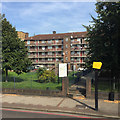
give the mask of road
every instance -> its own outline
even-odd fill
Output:
[[[111,120],[109,119],[105,119],[96,117],[96,119],[94,116],[94,118],[86,116],[80,115],[67,114],[63,113],[58,113],[48,112],[34,111],[27,110],[15,109],[9,109],[3,108],[2,111],[2,118],[64,118],[64,119],[65,120],[65,118],[69,118],[69,119],[72,118],[76,119],[78,118],[82,120],[85,120],[83,119],[88,120]]]

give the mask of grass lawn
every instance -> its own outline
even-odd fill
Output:
[[[5,82],[5,75],[2,76],[3,80],[2,78],[3,83],[2,81],[2,87],[5,88],[12,88],[16,87],[14,88],[26,89],[24,88],[29,89],[40,89],[44,90],[48,87],[50,88],[48,89],[55,90],[61,90],[62,85],[61,83],[57,84],[59,83],[41,83],[37,82],[38,78],[37,80],[37,76],[36,72],[23,73],[19,75],[18,75],[14,72],[9,72],[8,78],[8,82]],[[15,85],[14,82],[14,76],[15,78]]]

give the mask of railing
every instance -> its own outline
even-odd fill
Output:
[[[79,41],[73,41],[70,43],[75,44],[87,44],[87,43],[83,41],[82,43]]]
[[[80,60],[71,60],[71,63],[77,63],[84,64],[86,63]]]
[[[37,49],[29,49],[29,52],[43,52],[56,51],[62,51],[62,49],[60,48],[56,49],[44,49],[46,50],[40,49],[35,50]]]
[[[62,42],[52,42],[50,43],[47,42],[43,43],[35,43],[25,44],[25,46],[47,46],[58,45],[62,45]]]
[[[71,48],[71,51],[85,51],[87,49],[83,48],[75,47],[77,48]]]
[[[84,55],[82,55],[76,54],[78,55],[75,54],[70,56],[73,57],[88,57]]]

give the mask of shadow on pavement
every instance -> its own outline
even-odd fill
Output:
[[[81,104],[84,105],[84,106],[89,108],[93,110],[97,110],[96,109],[82,102],[80,102],[80,101],[73,98],[72,99]]]

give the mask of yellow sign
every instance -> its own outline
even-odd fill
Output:
[[[101,69],[102,63],[103,62],[93,62],[93,68],[97,69]]]

